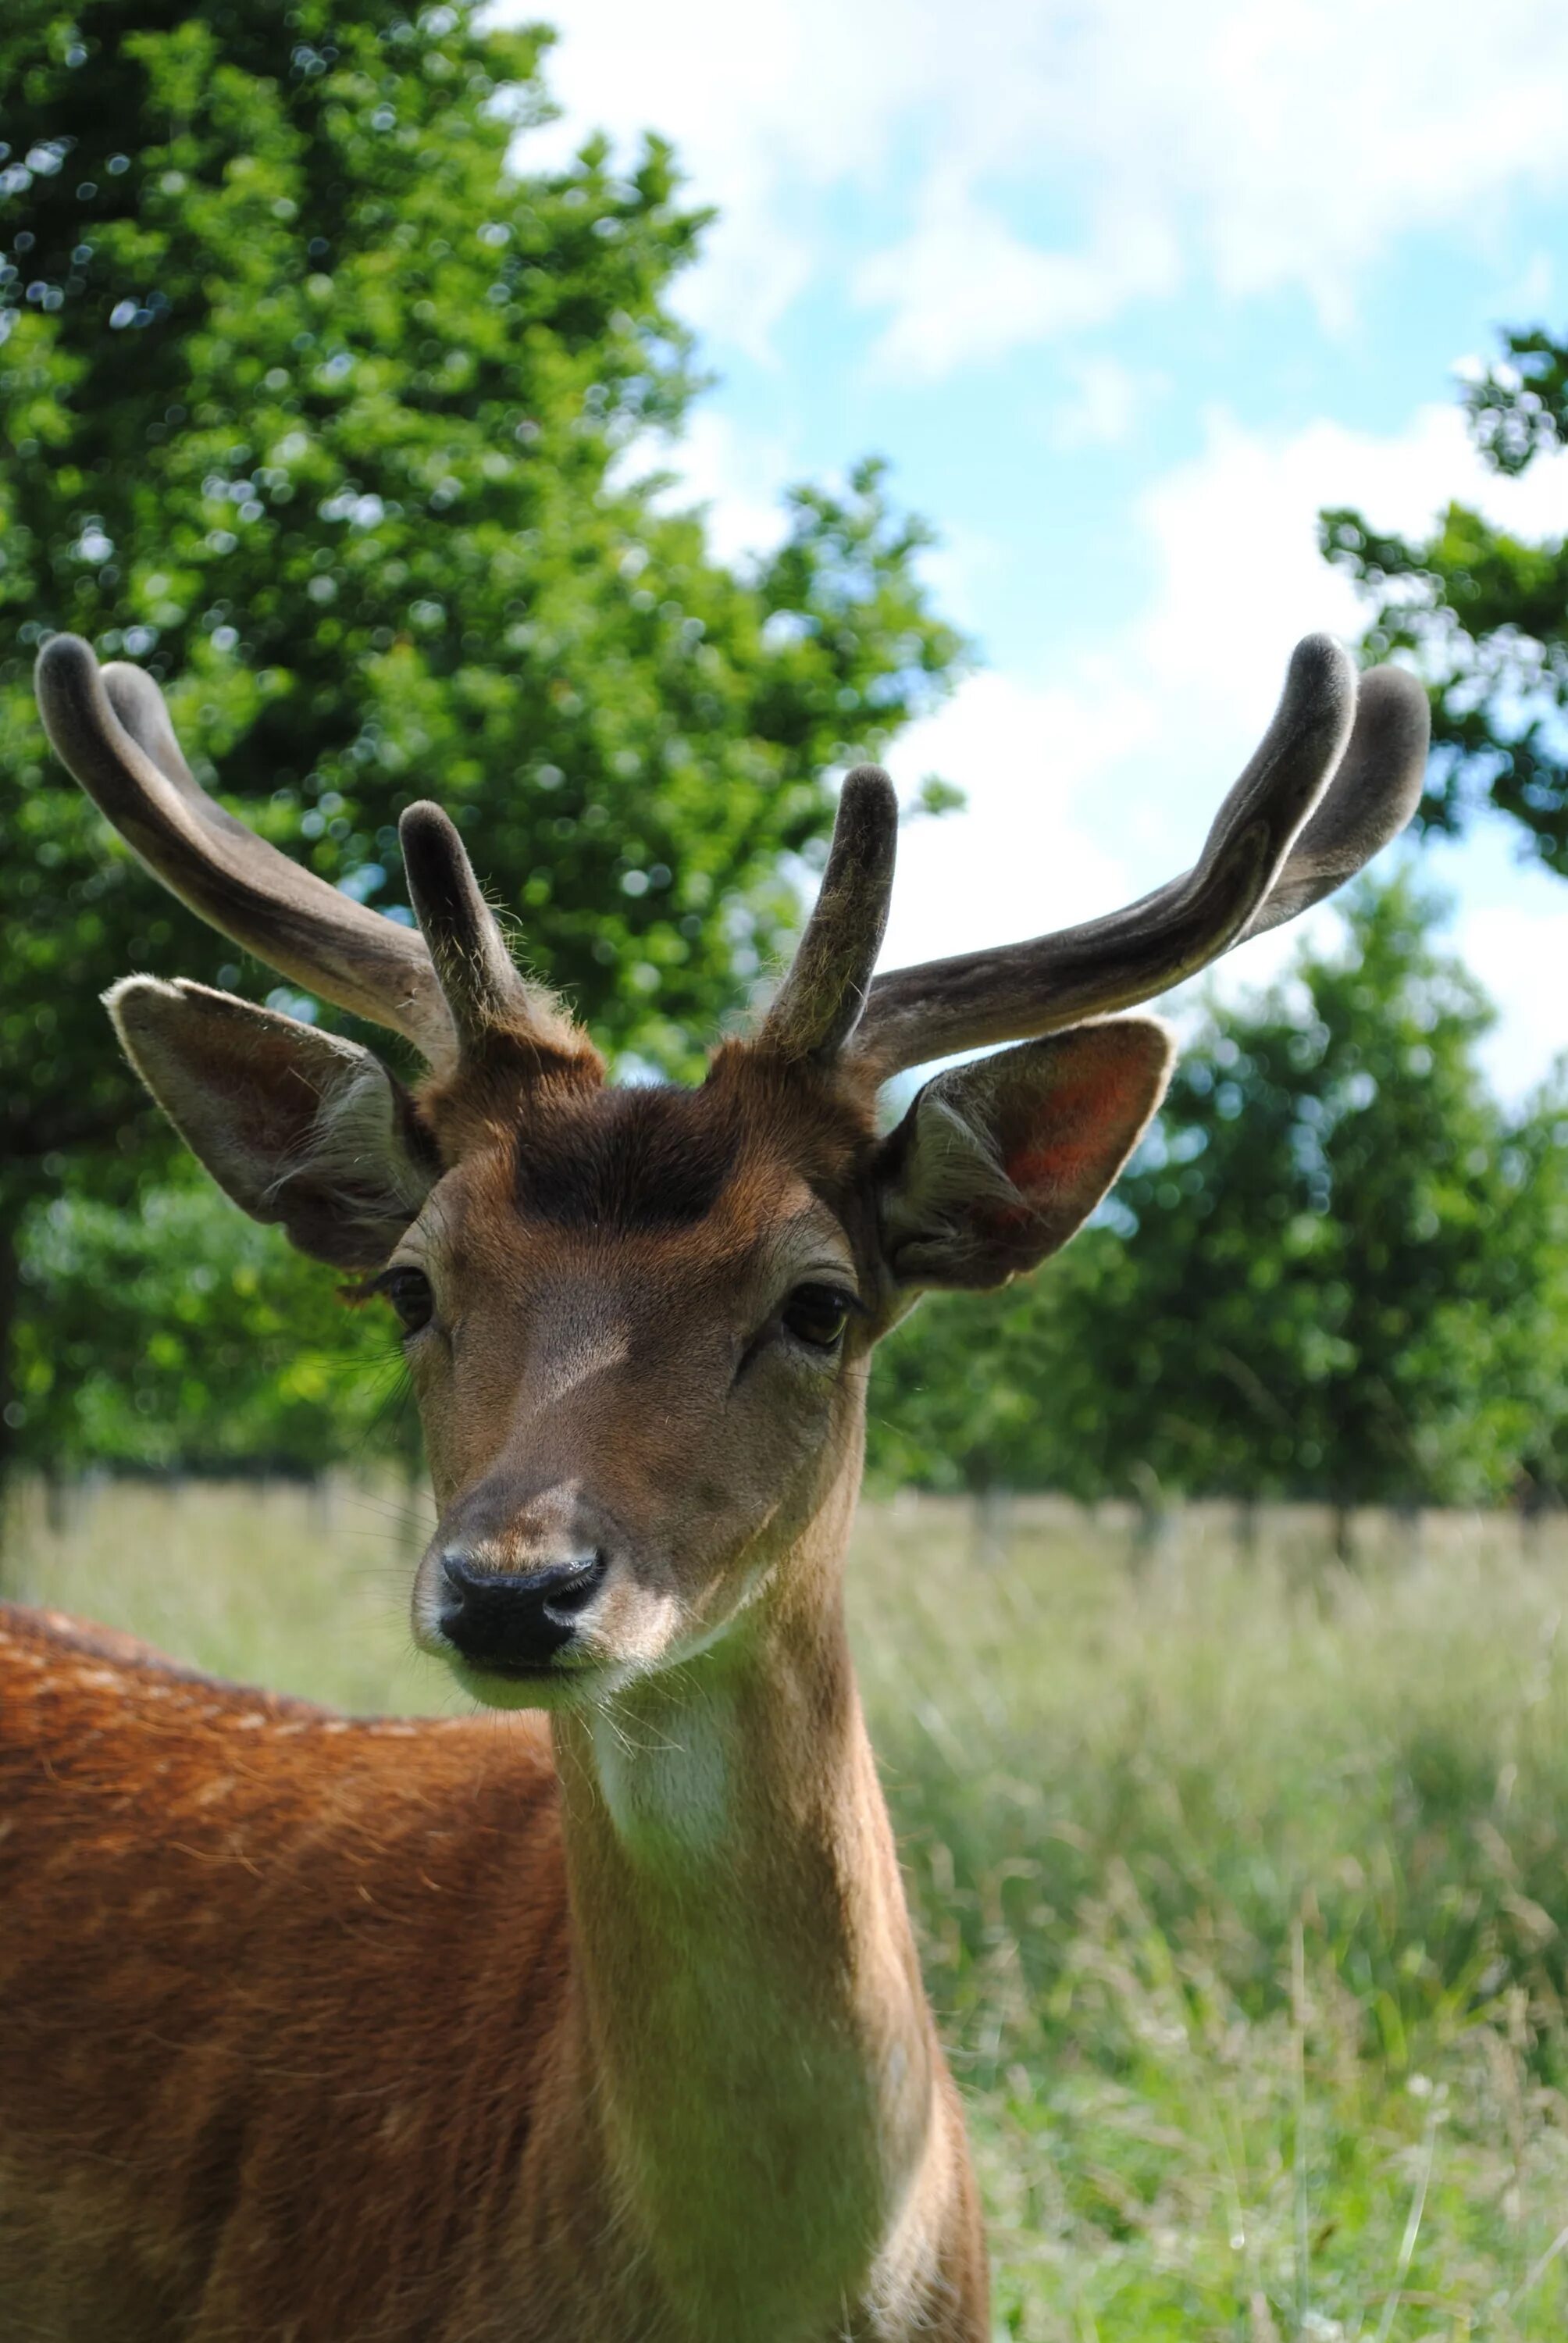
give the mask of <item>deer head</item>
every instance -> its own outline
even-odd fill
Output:
[[[426,1432],[440,1523],[415,1581],[415,1634],[494,1705],[569,1706],[680,1662],[719,1637],[810,1544],[813,1523],[842,1528],[858,1477],[870,1349],[923,1288],[998,1285],[1062,1245],[1110,1187],[1161,1098],[1171,1044],[1158,1021],[1107,1015],[1149,999],[1337,887],[1405,824],[1422,784],[1428,710],[1415,678],[1386,669],[1362,679],[1327,637],[1298,646],[1277,713],[1188,874],[1118,913],[1035,940],[873,977],[892,880],[898,809],[886,774],[862,767],[845,780],[823,885],[791,967],[757,1031],[719,1046],[700,1088],[611,1088],[590,1040],[516,967],[450,820],[432,803],[410,806],[400,828],[416,931],[363,908],[259,840],[196,785],[151,679],[59,635],[40,654],[38,699],[57,753],[151,871],[211,924],[295,982],[413,1042],[430,1071],[412,1092],[358,1044],[196,983],[127,977],[106,998],[122,1045],[161,1107],[232,1200],[323,1260],[370,1274],[397,1313]],[[888,1137],[877,1128],[878,1089],[901,1069],[1003,1041],[1020,1045],[938,1073]]]

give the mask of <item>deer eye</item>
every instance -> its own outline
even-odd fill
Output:
[[[408,1266],[397,1266],[386,1272],[377,1282],[377,1290],[391,1302],[407,1334],[419,1331],[429,1322],[434,1312],[434,1293],[429,1281],[423,1272]]]
[[[786,1302],[780,1315],[787,1331],[811,1347],[825,1351],[834,1349],[842,1338],[851,1310],[856,1306],[854,1297],[839,1288],[820,1283],[805,1283],[796,1288]]]

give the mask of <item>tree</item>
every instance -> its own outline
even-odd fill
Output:
[[[997,1489],[1048,1489],[1090,1501],[1126,1487],[1124,1463],[1115,1441],[1107,1442],[1107,1399],[1099,1383],[1101,1351],[1082,1340],[1101,1312],[1115,1309],[1129,1271],[1122,1231],[1107,1224],[1103,1212],[1037,1275],[998,1293],[931,1295],[877,1351],[869,1411],[868,1463],[874,1479],[883,1483],[980,1494]]]
[[[1474,1049],[1492,1015],[1473,979],[1432,940],[1437,908],[1405,878],[1353,894],[1342,950],[1303,949],[1288,977],[1251,1006],[1211,1011],[1207,1031],[1183,1052],[1162,1115],[1121,1184],[1103,1224],[999,1311],[992,1331],[963,1303],[933,1302],[887,1350],[903,1432],[882,1428],[880,1386],[873,1394],[873,1461],[942,1486],[1000,1480],[1089,1495],[1135,1491],[1142,1470],[1166,1486],[1197,1493],[1320,1497],[1341,1506],[1505,1497],[1523,1469],[1547,1484],[1560,1479],[1568,1379],[1568,1216],[1560,1152],[1565,1101],[1555,1094],[1512,1121],[1485,1091]]]
[[[1568,875],[1568,544],[1560,538],[1532,544],[1496,528],[1464,506],[1451,504],[1430,537],[1417,541],[1377,531],[1358,511],[1332,508],[1321,517],[1325,554],[1365,587],[1374,608],[1363,648],[1372,663],[1402,648],[1415,652],[1432,684],[1434,751],[1420,818],[1428,829],[1460,834],[1481,805],[1490,802],[1523,827],[1533,854],[1557,872]],[[1476,446],[1493,468],[1513,477],[1568,447],[1568,345],[1531,328],[1504,336],[1505,359],[1464,388],[1464,402]]]
[[[378,1311],[346,1312],[331,1280],[233,1208],[194,1168],[191,1176],[144,1190],[134,1212],[67,1192],[37,1209],[30,1222],[25,1302],[16,1326],[15,1386],[26,1408],[27,1452],[55,1475],[91,1466],[119,1471],[311,1471],[375,1452],[410,1452],[417,1433],[396,1341]]]
[[[1189,1485],[1320,1495],[1341,1504],[1473,1498],[1507,1486],[1508,1413],[1496,1404],[1502,1315],[1529,1303],[1528,1262],[1510,1239],[1525,1184],[1523,1161],[1478,1071],[1473,1051],[1492,1015],[1473,980],[1432,941],[1435,908],[1402,879],[1358,890],[1348,910],[1346,950],[1300,956],[1292,984],[1219,1021],[1211,1044],[1183,1063],[1161,1126],[1161,1154],[1130,1181],[1125,1202],[1139,1220],[1136,1381],[1153,1396],[1155,1358],[1181,1360],[1181,1373],[1149,1433],[1169,1475]]]
[[[168,680],[176,720],[203,774],[245,818],[332,881],[397,915],[396,816],[427,791],[451,808],[538,972],[568,991],[615,1051],[677,1070],[772,954],[796,914],[781,859],[817,851],[831,809],[824,769],[877,746],[941,689],[960,646],[930,615],[913,567],[923,532],[890,511],[878,466],[862,464],[841,491],[797,490],[782,549],[748,569],[725,568],[707,553],[701,520],[626,475],[628,450],[679,422],[696,387],[686,338],[664,306],[670,277],[694,253],[703,217],[681,204],[670,152],[655,140],[624,178],[595,144],[566,172],[516,176],[508,152],[548,110],[538,72],[548,34],[483,29],[468,0],[407,12],[397,1],[13,0],[0,40],[0,905],[7,974],[0,1008],[0,1318],[25,1213],[61,1187],[122,1202],[168,1164],[165,1138],[118,1061],[95,995],[131,966],[267,991],[272,984],[152,887],[47,759],[28,688],[33,646],[65,624]]]

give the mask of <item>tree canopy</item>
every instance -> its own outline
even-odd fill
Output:
[[[922,532],[890,515],[874,463],[835,492],[799,489],[783,549],[743,575],[708,557],[701,527],[622,471],[626,449],[681,418],[695,381],[663,295],[701,229],[659,145],[624,179],[597,146],[562,175],[512,176],[508,147],[543,114],[538,34],[480,31],[469,7],[280,5],[274,0],[98,0],[72,15],[25,5],[0,35],[9,160],[0,185],[5,344],[0,348],[0,623],[10,637],[0,687],[7,807],[7,1063],[26,1066],[11,1157],[72,1146],[126,1109],[93,994],[126,960],[212,975],[233,955],[130,872],[45,758],[25,675],[31,643],[65,624],[167,679],[182,733],[248,819],[363,900],[397,903],[397,812],[427,789],[447,800],[542,976],[567,989],[615,1046],[679,1062],[796,918],[779,860],[824,834],[828,768],[884,739],[937,689],[957,652],[910,571]],[[81,1081],[93,1068],[106,1088],[100,1116]]]
[[[188,754],[236,811],[330,881],[397,917],[397,815],[425,793],[447,804],[533,969],[566,991],[613,1051],[679,1070],[773,956],[798,913],[786,859],[818,852],[830,817],[829,769],[878,746],[942,689],[960,646],[931,613],[916,569],[922,529],[892,511],[876,463],[790,497],[783,544],[767,559],[727,568],[638,459],[683,417],[699,383],[667,293],[702,231],[658,141],[622,176],[598,145],[563,171],[528,172],[527,132],[549,112],[540,68],[548,34],[489,29],[467,0],[410,11],[392,0],[15,0],[0,22],[0,887],[7,977],[0,1009],[0,1239],[62,1184],[111,1204],[166,1172],[167,1141],[120,1062],[96,995],[130,968],[196,976],[312,1012],[189,917],[134,865],[48,756],[29,690],[34,647],[65,626],[164,679]]]
[[[1521,826],[1536,858],[1568,876],[1568,543],[1557,538],[1533,543],[1494,528],[1475,511],[1454,502],[1425,539],[1380,532],[1352,508],[1332,508],[1321,517],[1323,550],[1364,587],[1373,608],[1363,650],[1372,661],[1402,649],[1415,652],[1432,686],[1434,750],[1420,818],[1429,829],[1461,833],[1479,806],[1490,802]],[[1501,473],[1517,477],[1536,462],[1560,458],[1568,443],[1568,345],[1534,327],[1504,336],[1505,358],[1466,387],[1463,397],[1473,435],[1485,461]]]
[[[920,582],[920,527],[894,510],[879,466],[793,492],[776,553],[726,566],[648,463],[700,387],[668,293],[703,231],[658,141],[623,173],[592,144],[564,171],[529,172],[528,131],[546,116],[545,33],[489,30],[470,0],[407,13],[392,0],[14,1],[0,25],[0,905],[6,967],[0,1025],[0,1413],[25,1455],[52,1464],[318,1466],[404,1435],[382,1329],[182,1167],[119,1061],[96,994],[131,967],[194,975],[327,1018],[213,937],[145,877],[46,756],[28,680],[36,642],[65,625],[159,675],[201,777],[270,839],[358,898],[400,917],[396,817],[427,792],[450,806],[531,967],[563,989],[621,1061],[686,1072],[796,919],[789,859],[819,853],[831,809],[827,776],[932,702],[962,656]],[[1475,1060],[1486,1004],[1434,937],[1435,910],[1404,880],[1353,897],[1342,950],[1309,950],[1262,1001],[1211,1011],[1153,1134],[1099,1222],[1040,1277],[1000,1295],[934,1299],[886,1347],[872,1391],[873,1464],[935,1486],[1049,1486],[1089,1496],[1139,1485],[1365,1500],[1465,1499],[1564,1482],[1568,1350],[1568,1101],[1509,1116],[1487,1092]],[[1377,537],[1352,513],[1324,516],[1325,545],[1376,597],[1369,649],[1413,650],[1435,683],[1438,747],[1424,820],[1457,830],[1483,796],[1523,820],[1541,858],[1568,871],[1568,552],[1512,541],[1456,508],[1427,544]],[[1468,397],[1479,442],[1509,472],[1556,452],[1568,427],[1568,349],[1531,334]]]
[[[417,1454],[417,1426],[392,1329],[380,1310],[349,1308],[330,1276],[238,1212],[196,1168],[143,1190],[131,1208],[66,1192],[29,1212],[23,1260],[25,1273],[15,1331],[14,1383],[25,1411],[19,1444],[23,1455],[56,1475],[84,1471],[308,1473],[329,1466]]]

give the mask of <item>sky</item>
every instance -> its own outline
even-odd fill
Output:
[[[865,452],[890,459],[893,493],[940,533],[927,568],[940,607],[975,643],[976,668],[942,710],[902,734],[888,759],[902,791],[935,772],[968,793],[965,812],[906,829],[884,966],[1034,933],[1108,910],[1185,869],[1271,711],[1293,641],[1318,627],[1353,641],[1364,620],[1353,590],[1316,552],[1319,508],[1358,504],[1377,527],[1416,533],[1453,498],[1529,536],[1568,533],[1568,457],[1506,483],[1479,466],[1454,401],[1457,376],[1493,353],[1502,325],[1563,325],[1568,304],[1568,12],[1559,0],[560,0],[534,8],[502,0],[500,16],[548,15],[560,34],[546,71],[562,118],[523,143],[526,166],[563,159],[596,130],[629,159],[648,129],[673,142],[692,196],[719,215],[676,299],[716,377],[672,458],[727,558],[777,542],[788,481],[839,477]],[[1521,861],[1511,826],[1492,816],[1459,845],[1428,843],[1420,862],[1454,898],[1453,940],[1502,1010],[1488,1069],[1504,1095],[1519,1099],[1568,1045],[1568,884]],[[1230,990],[1268,979],[1296,943],[1299,926],[1242,948],[1223,971]]]

